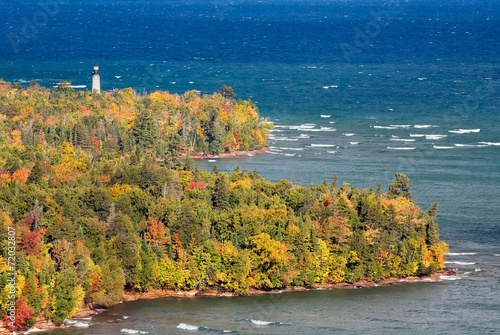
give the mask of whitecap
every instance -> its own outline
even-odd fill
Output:
[[[447,135],[425,135],[425,138],[428,140],[437,140],[447,137]]]
[[[438,127],[440,126],[430,125],[414,125],[414,128],[429,128]]]
[[[189,81],[189,84],[194,84],[194,82],[193,81]]]
[[[310,147],[335,147],[335,145],[329,144],[311,144]]]
[[[216,160],[214,160],[210,159],[210,160],[207,161],[209,162],[216,162]]]
[[[453,144],[457,147],[472,148],[478,148],[485,147],[488,145],[479,145],[463,144]]]
[[[418,80],[423,81],[423,80],[427,80],[427,78],[425,77],[419,77]]]
[[[68,87],[74,88],[78,88],[76,89],[81,88],[85,88],[88,86],[84,85],[71,85]]]
[[[460,252],[462,253],[458,252],[460,253],[449,253],[446,255],[453,256],[469,255],[477,255],[477,253],[473,252]]]
[[[189,330],[197,330],[200,328],[197,326],[195,326],[184,323],[180,323],[176,328],[180,329]]]
[[[469,262],[457,261],[446,261],[445,263],[449,264],[464,265],[474,265],[477,263],[473,262]]]
[[[305,139],[304,138],[306,139],[311,137],[309,136],[311,135],[304,134],[300,134],[299,138]]]
[[[321,118],[329,118],[332,116],[330,115],[320,115]]]
[[[28,330],[28,332],[27,330],[25,334],[28,334],[38,332],[44,332],[48,330],[49,329],[42,329],[35,327],[31,329]]]
[[[427,135],[423,134],[410,134],[410,137],[424,137]]]
[[[500,146],[500,143],[496,142],[498,143],[492,142],[480,142],[478,143],[483,144],[489,146]]]
[[[297,148],[283,147],[279,147],[279,149],[285,150],[300,151],[304,150],[304,148]]]
[[[480,131],[480,129],[458,129],[454,130],[449,130],[450,133],[460,134],[475,133],[479,133]]]
[[[386,129],[393,130],[398,128],[395,126],[373,126],[374,129]]]
[[[408,142],[413,142],[416,140],[414,139],[406,139],[394,138],[389,139],[392,141]]]
[[[251,153],[246,154],[250,157],[252,157],[256,155],[252,153]]]
[[[119,331],[123,333],[134,334],[148,334],[148,332],[144,331],[137,330],[125,328],[124,328]]]
[[[500,257],[500,254],[494,254],[494,256],[499,257]]]
[[[286,154],[286,153],[284,155],[289,157],[293,157],[297,154]]]
[[[477,268],[476,267],[475,272],[479,272],[483,270],[479,268]]]
[[[68,320],[68,319],[64,321],[64,324],[70,326],[80,328],[87,328],[91,325],[89,324],[91,323],[77,320]]]
[[[335,121],[331,121],[328,123],[333,124],[335,123]]]
[[[130,317],[128,316],[123,316],[123,319],[128,319]]]
[[[443,150],[444,149],[453,149],[456,147],[448,146],[438,146],[434,145],[433,148],[435,149],[439,149]]]
[[[413,150],[417,148],[415,147],[392,147],[388,146],[387,149],[392,150]]]
[[[409,128],[412,126],[410,125],[390,125],[391,127],[402,128]]]
[[[251,319],[250,322],[256,325],[259,325],[260,326],[273,324],[273,322],[265,321]]]
[[[457,276],[448,276],[442,275],[441,274],[440,279],[445,280],[457,280],[462,279],[461,277]]]
[[[350,142],[351,145],[355,145],[359,144],[359,142]]]
[[[342,135],[347,136],[348,136],[348,137],[356,135],[355,133],[345,133]]]
[[[336,152],[338,151],[327,151],[327,153],[334,154],[338,153]]]
[[[168,82],[171,84],[176,84],[176,82]]]

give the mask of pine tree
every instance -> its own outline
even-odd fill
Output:
[[[158,137],[157,131],[157,127],[152,112],[148,109],[143,109],[140,114],[136,118],[132,129],[132,133],[136,140],[136,143],[146,148],[152,148]]]
[[[391,198],[396,198],[399,196],[401,196],[408,199],[408,200],[412,200],[412,195],[410,191],[412,184],[409,184],[410,179],[405,175],[404,174],[396,173],[395,176],[395,181],[391,184],[389,185],[388,196]]]

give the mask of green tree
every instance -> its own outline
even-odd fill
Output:
[[[76,305],[76,301],[74,295],[77,284],[77,276],[73,268],[67,268],[61,272],[57,275],[53,292],[54,300],[54,308],[51,319],[55,322],[61,322],[65,320],[68,316],[70,312],[74,309]]]
[[[155,121],[154,116],[149,109],[143,109],[139,115],[135,119],[133,128],[132,129],[132,133],[136,140],[136,143],[146,148],[152,148],[155,143],[157,139],[158,135],[157,127]]]
[[[408,199],[408,200],[412,200],[412,195],[410,191],[411,187],[412,189],[412,184],[409,184],[410,179],[405,175],[400,173],[396,173],[395,176],[395,180],[391,185],[390,183],[388,193],[389,198],[396,198],[399,196],[401,196]]]
[[[233,98],[237,95],[233,92],[233,90],[230,86],[224,85],[223,85],[219,91],[217,91],[222,97],[227,98]]]

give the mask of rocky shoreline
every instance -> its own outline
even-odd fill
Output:
[[[263,154],[270,150],[269,147],[263,147],[263,148],[255,150],[245,151],[235,151],[226,153],[214,154],[192,153],[188,154],[191,159],[220,158],[233,158],[245,156],[250,156],[256,154]],[[187,156],[187,154],[184,154],[182,158],[185,159]]]
[[[383,279],[377,282],[371,282],[363,280],[353,283],[347,283],[345,282],[333,284],[315,284],[311,286],[288,286],[284,288],[268,290],[251,289],[248,295],[265,294],[277,294],[285,292],[302,291],[322,289],[349,289],[366,288],[384,286],[399,285],[411,282],[424,282],[429,281],[436,282],[444,280],[442,277],[456,276],[456,269],[450,268],[445,268],[444,270],[425,276],[411,276],[403,278],[389,278]],[[147,292],[137,292],[125,291],[123,297],[122,301],[127,302],[142,299],[153,299],[167,297],[182,297],[186,298],[203,297],[223,297],[238,296],[238,294],[231,292],[222,292],[212,289],[201,290],[179,291],[164,289],[153,289]],[[44,318],[39,318],[35,323],[34,328],[46,330],[65,327],[64,323],[56,324]],[[74,317],[75,319],[82,318],[86,318],[104,311],[104,309],[97,309],[89,306],[85,306]],[[7,334],[13,334],[3,326],[0,329],[0,335]]]

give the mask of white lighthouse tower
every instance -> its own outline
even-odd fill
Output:
[[[100,83],[100,73],[98,65],[95,65],[92,72],[92,91],[96,90],[98,94],[99,93],[101,92]]]

